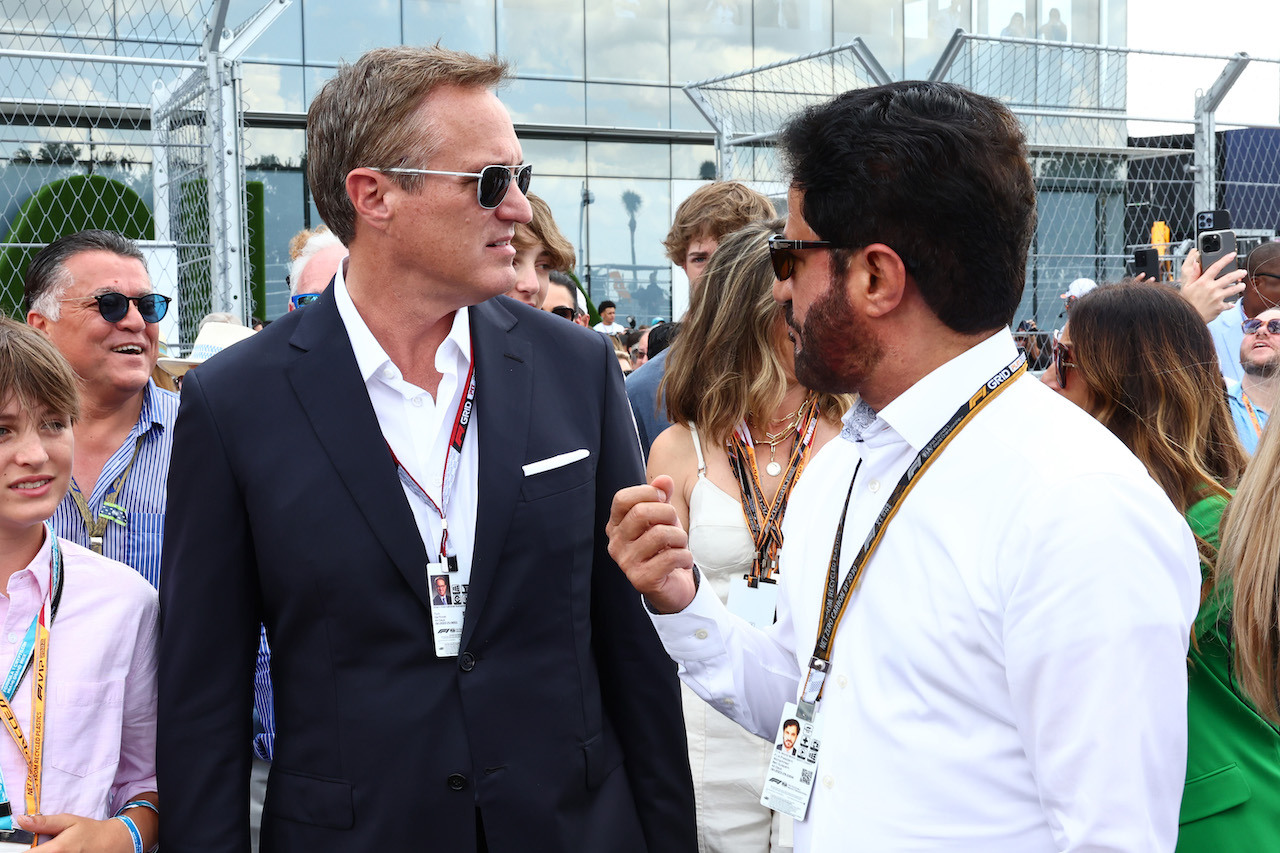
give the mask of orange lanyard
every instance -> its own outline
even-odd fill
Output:
[[[1241,396],[1252,421],[1256,434],[1261,438],[1262,430],[1262,426],[1260,423],[1255,410],[1247,394],[1241,386]]]

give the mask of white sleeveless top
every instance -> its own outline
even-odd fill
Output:
[[[791,850],[791,820],[758,804],[773,744],[751,734],[715,710],[682,683],[681,687],[697,810],[699,853],[778,853]],[[698,461],[698,477],[689,499],[689,546],[704,583],[709,583],[721,600],[727,602],[730,578],[750,572],[755,556],[754,543],[738,496],[726,492],[705,477],[705,461],[697,428],[689,426]]]

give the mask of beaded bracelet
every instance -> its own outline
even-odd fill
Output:
[[[121,821],[128,830],[131,836],[133,843],[134,853],[144,853],[142,838],[141,834],[133,820],[127,816],[121,815],[117,815],[111,819]]]

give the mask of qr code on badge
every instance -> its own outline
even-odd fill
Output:
[[[802,769],[801,772],[800,777],[802,784],[808,784],[812,781],[813,777],[812,771],[806,769]]]

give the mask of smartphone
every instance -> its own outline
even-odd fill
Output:
[[[1220,209],[1196,212],[1196,235],[1206,231],[1213,231],[1228,230],[1232,228],[1231,218],[1228,210]]]
[[[1197,239],[1197,247],[1199,251],[1201,270],[1206,270],[1225,255],[1234,254],[1237,250],[1235,233],[1230,230],[1215,230],[1202,232]],[[1237,260],[1233,260],[1218,273],[1219,278],[1226,274],[1234,271],[1238,268]]]
[[[1147,281],[1161,281],[1160,262],[1160,255],[1157,249],[1153,248],[1135,249],[1132,265],[1132,274],[1136,276],[1144,273]]]

